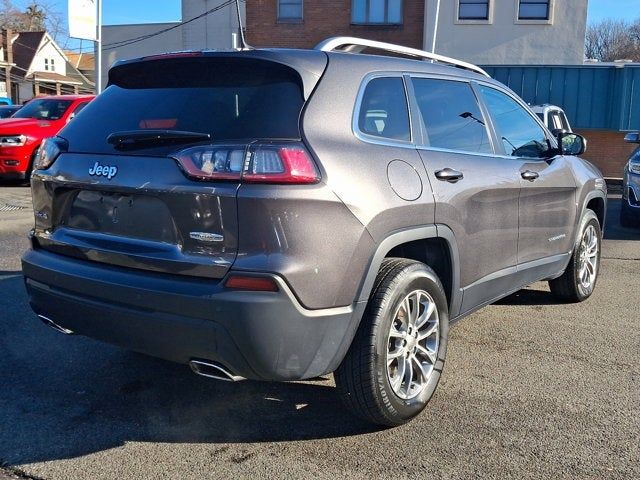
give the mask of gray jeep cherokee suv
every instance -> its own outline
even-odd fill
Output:
[[[606,200],[604,180],[594,167],[575,156],[584,151],[584,139],[570,133],[556,140],[516,95],[473,65],[397,46],[351,38],[333,38],[312,50],[262,49],[233,52],[194,52],[156,56],[118,63],[109,72],[109,87],[57,136],[43,145],[32,179],[35,225],[22,265],[31,307],[45,323],[67,334],[76,333],[188,365],[198,374],[228,380],[250,379],[280,381],[307,379],[334,372],[338,390],[349,408],[373,423],[398,426],[418,414],[433,394],[443,369],[450,323],[533,282],[549,279],[552,293],[569,302],[589,298],[596,284]],[[437,62],[356,53],[367,46],[432,59]]]

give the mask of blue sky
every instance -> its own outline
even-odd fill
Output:
[[[588,22],[598,21],[607,18],[634,20],[640,17],[640,0],[589,0]]]

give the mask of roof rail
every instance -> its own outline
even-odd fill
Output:
[[[372,48],[389,52],[431,60],[440,63],[451,65],[478,73],[487,77],[491,77],[488,73],[476,65],[440,55],[417,49],[389,43],[355,37],[341,36],[337,36],[328,38],[316,45],[314,49],[327,52],[336,51],[359,53],[368,48]]]

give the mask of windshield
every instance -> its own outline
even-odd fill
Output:
[[[71,123],[59,134],[69,141],[70,151],[90,153],[113,153],[118,142],[108,142],[109,135],[126,132],[129,137],[148,138],[146,132],[163,131],[188,133],[193,137],[177,143],[189,143],[260,139],[300,139],[299,118],[304,103],[299,74],[290,68],[270,61],[250,59],[206,57],[135,63],[117,67],[110,73],[110,84],[104,92],[86,107],[79,121]],[[175,147],[167,144],[177,142],[147,142],[146,146],[138,142],[138,149],[158,149],[157,154]],[[173,135],[165,132],[164,137]]]
[[[41,120],[58,120],[63,117],[65,113],[72,103],[72,100],[42,99],[40,100],[33,100],[18,111],[13,118],[31,118]]]

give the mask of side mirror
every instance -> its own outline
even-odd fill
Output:
[[[640,132],[633,132],[631,133],[627,133],[624,138],[624,141],[628,143],[640,143]]]
[[[560,148],[562,155],[566,155],[577,156],[581,155],[586,152],[587,146],[587,140],[583,136],[574,133],[562,132],[557,137]]]

